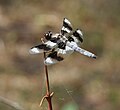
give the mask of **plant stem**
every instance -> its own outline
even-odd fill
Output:
[[[46,77],[46,87],[47,91],[45,99],[46,97],[48,104],[48,110],[52,110],[52,103],[51,99],[53,95],[53,93],[50,93],[49,79],[48,72],[47,65],[44,65]],[[46,53],[44,51],[44,61],[46,58]]]
[[[50,93],[49,79],[48,72],[47,65],[44,65],[46,77],[46,82],[47,94],[48,96]],[[46,53],[44,51],[44,60],[46,57]]]

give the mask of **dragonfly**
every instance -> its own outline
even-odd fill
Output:
[[[39,44],[34,46],[29,50],[30,54],[37,54],[46,52],[47,53],[47,57],[45,59],[44,64],[46,65],[50,65],[55,64],[64,60],[66,56],[67,56],[73,53],[73,52],[77,52],[83,55],[96,59],[97,57],[96,55],[86,50],[81,48],[80,45],[82,44],[83,40],[83,33],[81,29],[79,29],[73,30],[73,27],[70,21],[66,18],[64,18],[63,21],[62,27],[60,32],[58,33],[54,33],[50,31],[48,31],[48,32],[44,34],[44,38],[42,38],[42,42]]]

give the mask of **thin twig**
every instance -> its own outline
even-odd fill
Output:
[[[44,65],[45,72],[46,80],[46,87],[47,91],[45,97],[44,95],[41,101],[39,106],[41,106],[45,98],[47,100],[48,104],[48,110],[52,110],[52,100],[51,100],[54,93],[55,92],[50,92],[49,78],[48,73],[47,65]],[[44,61],[46,58],[46,52],[44,52]]]
[[[46,96],[48,97],[46,97],[48,104],[48,110],[52,110],[52,101],[51,100],[52,96],[50,92],[49,79],[48,72],[47,65],[44,65],[45,67],[46,81],[46,87],[47,91]],[[46,53],[44,51],[44,59],[46,59]],[[53,94],[53,93],[52,92],[52,94]]]
[[[5,98],[1,96],[0,97],[0,102],[5,104],[17,110],[24,110],[23,107],[22,107],[17,103]]]
[[[50,95],[50,90],[49,83],[49,79],[48,72],[47,65],[44,65],[45,69],[46,79],[46,85],[47,91],[47,95]],[[46,59],[46,53],[44,51],[44,59]]]

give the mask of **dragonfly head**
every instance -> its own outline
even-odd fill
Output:
[[[45,33],[45,35],[44,35],[46,39],[46,40],[50,40],[52,36],[52,32],[51,31],[47,31],[49,32]]]

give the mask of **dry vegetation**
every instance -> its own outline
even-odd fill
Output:
[[[83,30],[84,34],[84,42],[82,46],[83,47],[97,54],[99,58],[96,60],[90,59],[81,55],[77,53],[70,56],[64,61],[58,64],[49,67],[49,72],[50,78],[51,88],[55,93],[53,100],[53,106],[54,110],[118,110],[120,107],[120,37],[119,39],[120,33],[120,1],[118,0],[77,0],[76,1],[72,0],[24,0],[0,0],[0,95],[10,100],[18,103],[26,110],[47,110],[45,102],[41,108],[38,107],[39,102],[44,94],[45,90],[44,86],[45,86],[43,70],[43,56],[39,55],[33,56],[29,55],[28,51],[30,47],[40,42],[40,38],[43,37],[44,33],[49,30],[56,32],[60,31],[62,19],[66,17],[71,20],[75,28],[79,27]],[[0,102],[0,110],[14,110],[14,108],[10,107],[4,103]]]

